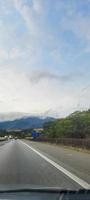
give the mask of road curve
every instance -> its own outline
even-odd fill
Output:
[[[61,172],[52,165],[46,161],[46,160],[41,157],[31,149],[26,146],[19,140],[11,140],[11,141],[0,146],[0,184],[5,185],[9,184],[14,185],[14,184],[19,185],[27,185],[27,184],[36,186],[55,187],[65,188],[72,189],[76,189],[81,188],[79,184],[78,184],[63,173]],[[35,149],[40,150],[38,151],[43,153],[42,154],[51,158],[55,161],[57,161],[60,165],[60,159],[58,158],[58,154],[55,158],[55,150],[51,150],[53,155],[51,155],[50,150],[53,148],[50,146],[48,147],[48,145],[44,146],[44,144],[43,143],[40,147],[40,144],[27,142],[25,141],[27,143]],[[46,151],[47,151],[48,148],[48,151],[49,152],[45,152],[45,148],[46,146]],[[88,179],[84,181],[88,181],[86,182],[89,183]],[[90,175],[88,171],[88,176]],[[67,161],[67,165],[68,167],[68,163]],[[73,168],[71,165],[71,169]],[[62,162],[62,157],[61,160]],[[70,172],[70,167],[69,170]]]

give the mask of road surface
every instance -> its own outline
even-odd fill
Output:
[[[2,144],[2,146],[0,142],[0,185],[28,185],[35,186],[56,187],[72,189],[85,188],[89,188],[90,180],[90,155],[85,153],[82,153],[71,150],[69,150],[55,146],[56,145],[51,145],[43,143],[26,141],[16,140],[12,140],[10,141]]]

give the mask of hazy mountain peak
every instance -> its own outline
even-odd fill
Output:
[[[6,121],[11,121],[17,119],[18,119],[29,116],[31,115],[27,113],[17,112],[10,112],[8,113],[0,113],[0,121],[3,121],[1,122]]]

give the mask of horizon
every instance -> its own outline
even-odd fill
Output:
[[[20,114],[25,113],[35,115],[56,116],[59,118],[67,116],[77,110],[83,111],[90,109],[90,12],[90,1],[80,0],[77,1],[73,0],[64,0],[58,1],[60,0],[51,1],[53,0],[6,0],[5,2],[1,0],[0,9],[0,111],[2,114],[7,113],[16,113]]]
[[[26,119],[29,118],[39,118],[44,119],[49,118],[58,119],[62,119],[66,118],[71,115],[77,112],[87,112],[89,110],[90,110],[90,109],[88,109],[86,110],[77,110],[73,112],[69,113],[69,114],[62,117],[61,117],[57,115],[46,115],[45,113],[45,116],[43,112],[43,114],[38,114],[40,115],[36,114],[24,113],[20,112],[22,113],[18,112],[14,112],[4,113],[0,113],[0,123],[8,121],[20,120],[26,118]]]

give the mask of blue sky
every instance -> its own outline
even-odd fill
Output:
[[[3,1],[0,1],[0,112],[22,112],[34,114],[42,114],[58,116],[65,116],[74,111],[90,108],[90,37],[90,0],[20,0],[7,0]]]

